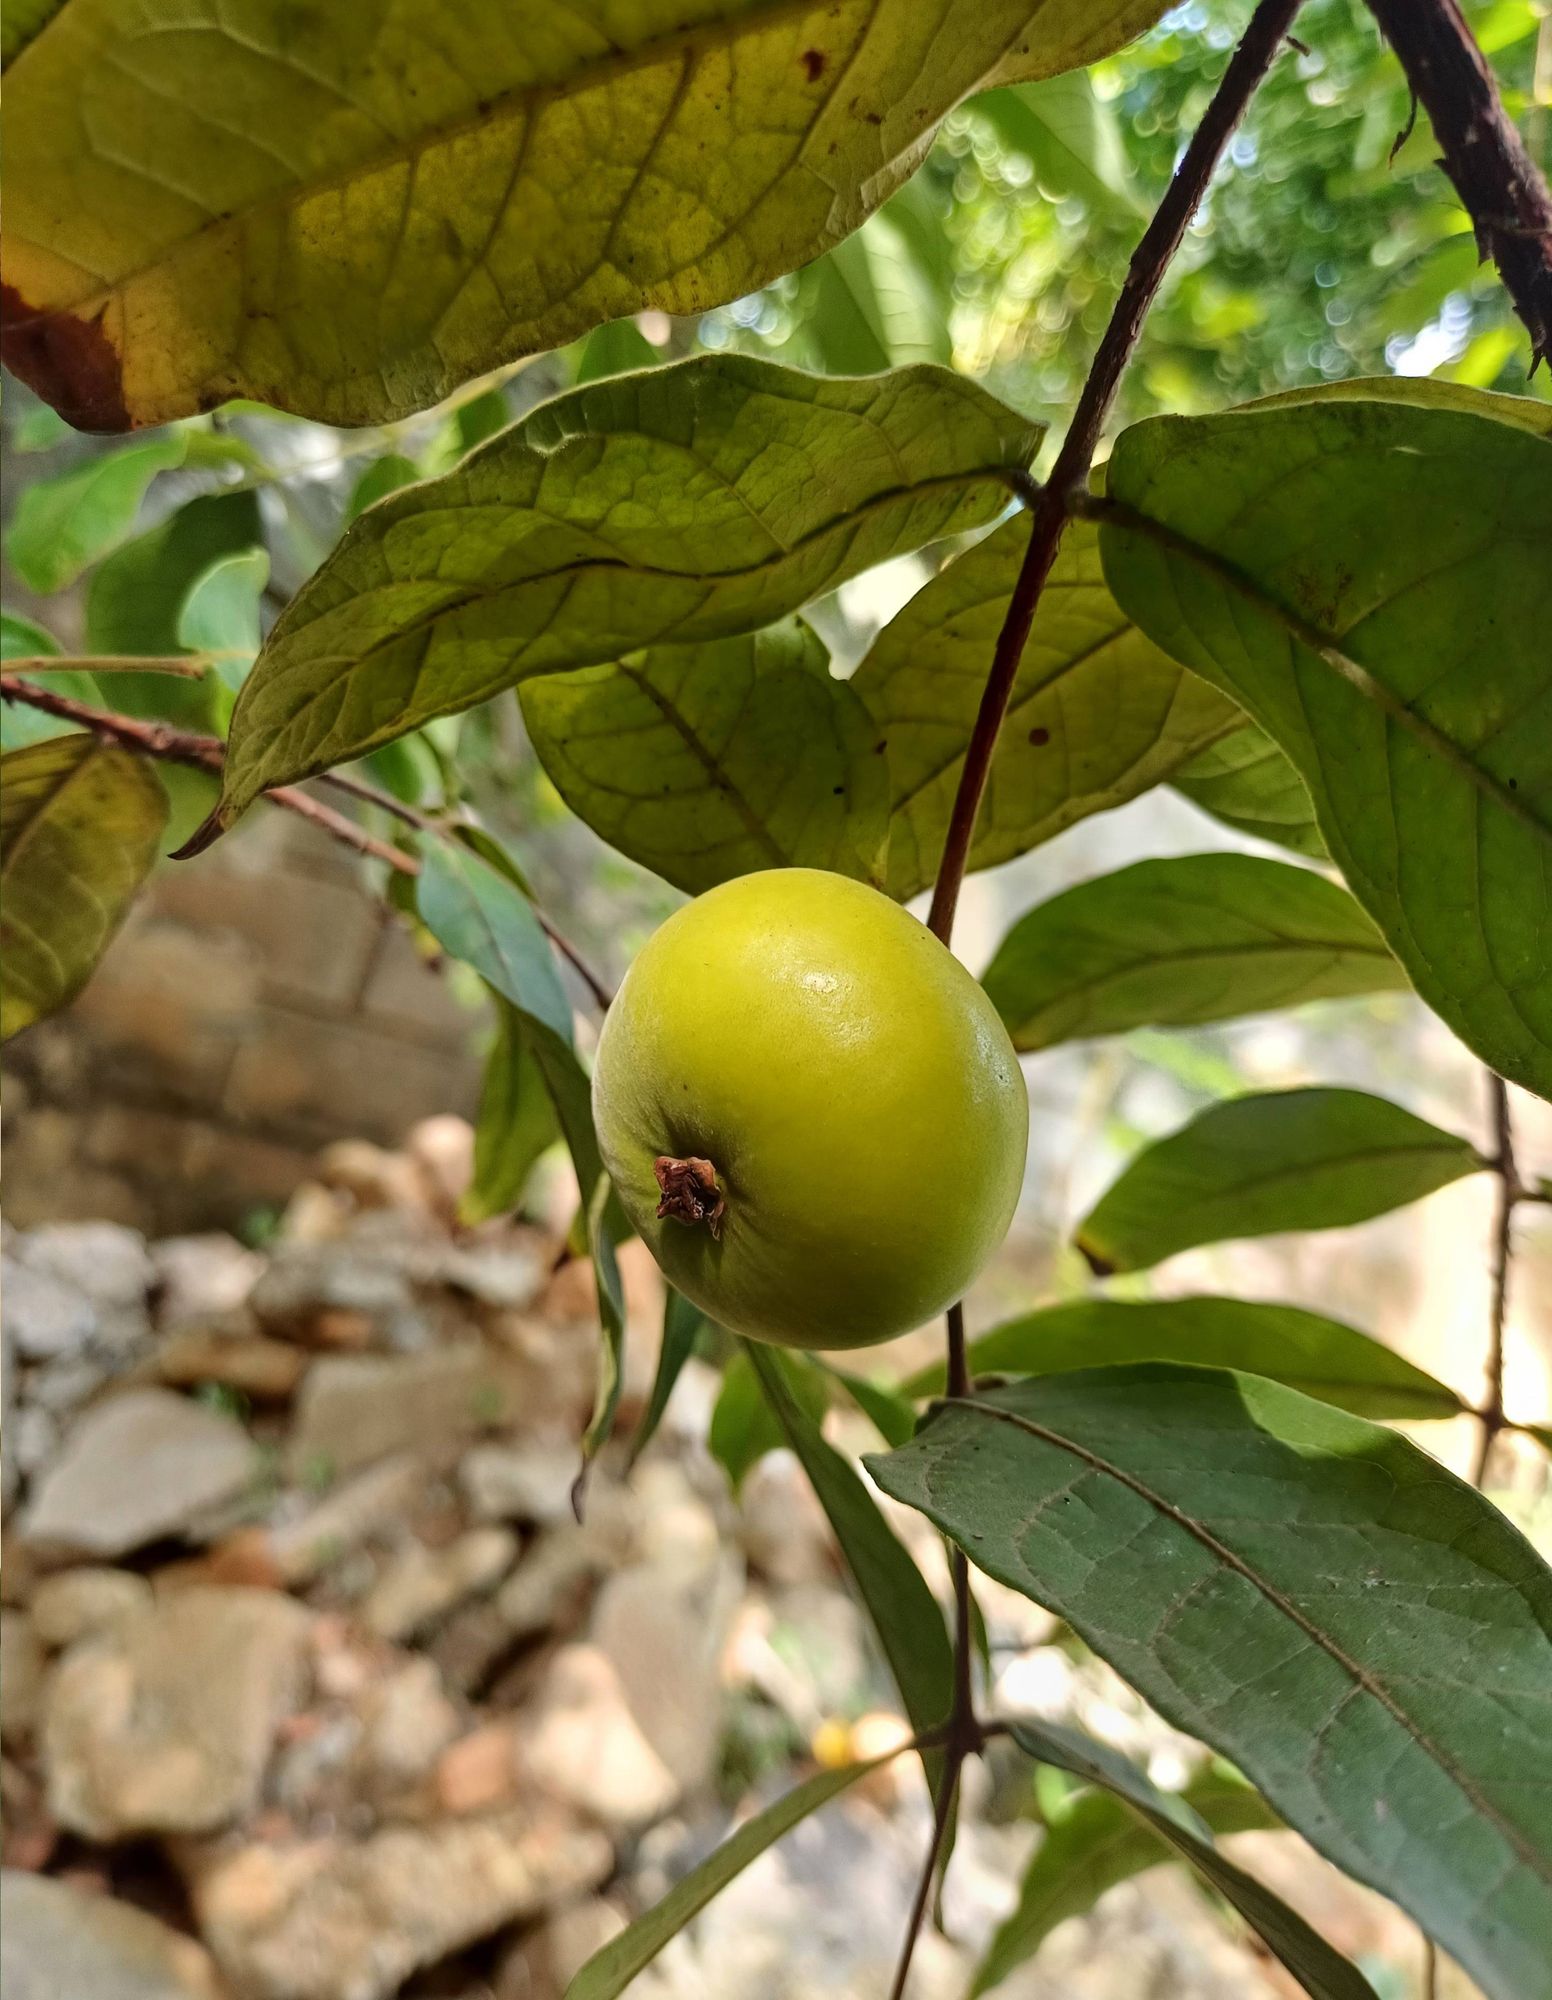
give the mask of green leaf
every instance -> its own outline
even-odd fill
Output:
[[[420,476],[419,469],[413,460],[401,453],[389,452],[372,462],[355,483],[345,509],[345,523],[351,523],[368,507],[389,494],[415,482]]]
[[[725,1843],[675,1885],[663,1899],[593,1956],[571,1980],[564,2000],[615,2000],[678,1932],[732,1880],[795,1825],[871,1771],[890,1761],[895,1752],[873,1760],[818,1773],[742,1824]]]
[[[148,424],[239,394],[336,424],[380,423],[435,403],[467,379],[649,306],[687,315],[749,294],[841,241],[916,168],[940,120],[970,92],[1085,66],[1153,24],[1166,0],[870,0],[833,10],[776,0],[635,0],[629,5],[531,3],[518,35],[499,0],[447,10],[435,0],[404,0],[391,17],[355,6],[299,16],[290,0],[254,0],[197,34],[165,0],[128,16],[108,0],[80,0],[29,48],[7,108],[5,280],[17,297],[5,361],[82,429]]]
[[[1084,522],[1070,524],[1041,601],[997,748],[971,854],[971,867],[988,867],[1022,853],[1090,814],[1113,808],[1170,776],[1181,763],[1243,719],[1231,704],[1144,639],[1120,612],[1101,576],[1096,532]],[[892,795],[889,890],[904,900],[933,880],[975,715],[1030,529],[1022,514],[946,566],[882,632],[850,683],[868,706],[885,744]]]
[[[693,1354],[702,1332],[708,1323],[700,1310],[669,1285],[665,1291],[664,1317],[659,1359],[648,1404],[630,1440],[629,1466],[633,1467],[657,1431],[684,1366]]]
[[[1172,775],[1171,786],[1217,820],[1256,838],[1272,842],[1315,860],[1328,858],[1307,787],[1283,752],[1254,724],[1247,723],[1195,755]]]
[[[850,1398],[869,1420],[882,1438],[892,1446],[908,1442],[916,1429],[917,1414],[911,1402],[900,1390],[874,1381],[821,1359],[819,1365],[827,1376],[840,1384]]]
[[[1150,1869],[1181,1858],[1172,1844],[1110,1790],[1087,1790],[1069,1798],[1059,1816],[1052,1818],[1021,1880],[1017,1904],[996,1931],[975,1974],[969,2000],[991,1991],[1034,1954],[1055,1927],[1070,1917],[1086,1914],[1107,1890]],[[1240,1780],[1209,1769],[1180,1793],[1181,1801],[1214,1835],[1277,1828],[1282,1824],[1255,1791]]]
[[[51,633],[31,619],[7,611],[0,613],[0,659],[7,661],[28,657],[59,657],[62,649]]]
[[[76,726],[15,701],[0,704],[0,754],[70,733]],[[9,612],[0,612],[0,660],[12,662],[31,657],[59,658],[62,650],[51,634],[35,622]],[[90,672],[48,674],[47,684],[52,690],[87,703],[98,703],[101,694]]]
[[[1472,1145],[1380,1097],[1348,1089],[1307,1088],[1252,1094],[1211,1105],[1178,1131],[1144,1148],[1103,1196],[1076,1232],[1076,1242],[1096,1272],[1140,1271],[1183,1249],[1238,1238],[1351,1225],[1410,1203],[1484,1166]]]
[[[977,99],[973,109],[990,123],[1005,147],[1028,160],[1043,191],[1057,198],[1075,195],[1103,211],[1131,217],[1142,212],[1115,112],[1095,96],[1090,74],[1076,70],[1036,83],[989,92]]]
[[[857,232],[799,274],[797,309],[803,320],[799,343],[806,359],[826,373],[865,374],[915,362],[952,363],[953,273],[946,232],[919,180],[910,183]]]
[[[1108,1747],[1057,1725],[1024,1722],[1013,1725],[1012,1738],[1030,1755],[1111,1792],[1150,1830],[1164,1850],[1183,1859],[1238,1912],[1313,2000],[1375,2000],[1373,1989],[1357,1969],[1314,1931],[1296,1911],[1218,1852],[1210,1827],[1181,1796],[1160,1791],[1145,1775]],[[978,1980],[975,1992],[987,1990]]]
[[[579,385],[629,371],[657,366],[664,357],[643,334],[633,318],[624,318],[595,329],[581,342],[573,379]]]
[[[167,811],[165,795],[147,762],[81,731],[16,750],[0,758],[0,1039],[5,1039],[65,1006],[86,982],[153,863]]]
[[[1106,572],[1124,607],[1169,651],[1233,695],[1286,751],[1309,787],[1325,844],[1425,998],[1476,1053],[1507,1078],[1552,1097],[1552,930],[1547,917],[1552,834],[1552,440],[1495,413],[1518,399],[1490,398],[1494,417],[1394,400],[1323,399],[1198,419],[1154,419],[1123,434],[1108,465],[1108,490],[1119,511],[1102,532]]]
[[[1173,1725],[1202,1739],[1242,1769],[1284,1819],[1341,1869],[1396,1900],[1497,2000],[1548,2000],[1552,1987],[1552,1619],[1552,1577],[1525,1539],[1482,1497],[1400,1436],[1259,1378],[1149,1364],[1034,1380],[942,1407],[904,1450],[865,1461],[885,1492],[919,1507],[989,1574],[1059,1615]]]
[[[60,474],[26,485],[19,495],[7,533],[6,553],[13,570],[30,589],[47,594],[62,590],[131,532],[145,495],[157,473],[182,463],[186,446],[184,434],[174,431],[98,455]]]
[[[763,1343],[744,1342],[744,1349],[789,1446],[799,1458],[831,1525],[897,1685],[905,1712],[916,1734],[922,1735],[946,1720],[953,1705],[954,1651],[942,1611],[914,1560],[889,1526],[856,1469],[824,1440],[817,1421],[799,1402],[790,1357]],[[942,1753],[923,1753],[930,1788],[936,1792]]]
[[[724,1467],[735,1495],[751,1467],[768,1452],[781,1448],[787,1441],[782,1425],[764,1392],[749,1353],[743,1347],[729,1358],[723,1373],[721,1388],[710,1421],[707,1443],[712,1456]],[[788,1385],[801,1408],[816,1425],[828,1408],[829,1392],[823,1375],[808,1357],[793,1355]]]
[[[1340,1322],[1290,1305],[1203,1296],[1166,1300],[1082,1299],[1044,1308],[1000,1325],[970,1342],[969,1361],[975,1375],[1051,1375],[1095,1367],[1161,1361],[1234,1369],[1263,1376],[1358,1415],[1397,1420],[1445,1419],[1459,1415],[1463,1406],[1456,1393],[1380,1342]],[[918,1372],[900,1386],[909,1397],[942,1395],[945,1371],[941,1363]]]
[[[217,674],[229,688],[238,688],[261,644],[260,601],[269,577],[270,559],[265,549],[255,548],[217,558],[193,583],[178,615],[177,634],[180,645],[189,651],[212,655]]]
[[[656,647],[609,665],[531,680],[522,690],[523,715],[539,759],[566,803],[608,843],[692,895],[740,873],[786,865],[816,866],[881,884],[888,816],[888,780],[871,717],[851,687],[831,676],[824,647],[808,626],[795,618],[757,632],[690,646]]]
[[[540,1066],[529,1045],[523,1015],[499,993],[492,993],[497,1015],[496,1036],[486,1061],[475,1130],[473,1179],[460,1204],[460,1221],[471,1225],[513,1211],[519,1204],[535,1163],[560,1135],[555,1112]]]
[[[1230,853],[1144,861],[1070,889],[1022,917],[1003,941],[982,980],[1019,1050],[1035,1051],[1084,1037],[1125,1033],[1143,1026],[1189,1026],[1303,1004],[1310,1000],[1406,987],[1405,978],[1377,930],[1342,887],[1311,871],[1275,861]]]
[[[826,381],[743,356],[711,355],[574,389],[531,413],[448,474],[395,493],[363,515],[278,621],[234,712],[222,820],[226,824],[264,787],[317,772],[536,675],[614,661],[646,645],[677,645],[758,629],[879,561],[993,519],[1007,501],[1009,475],[1027,464],[1041,431],[949,372],[918,368],[867,381]]]

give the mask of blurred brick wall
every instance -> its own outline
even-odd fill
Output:
[[[479,1016],[456,1001],[444,977],[420,961],[405,925],[386,914],[351,854],[297,819],[273,812],[259,815],[196,862],[162,865],[84,992],[66,1013],[25,1033],[4,1051],[5,1207],[12,1224],[102,1216],[160,1232],[231,1224],[256,1205],[285,1200],[320,1144],[347,1134],[394,1144],[418,1118],[442,1111],[471,1112],[477,1098]]]

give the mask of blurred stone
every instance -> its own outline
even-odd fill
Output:
[[[250,1294],[249,1305],[266,1330],[277,1337],[315,1346],[371,1346],[408,1354],[428,1347],[435,1331],[401,1263],[353,1243],[282,1242]]]
[[[404,1142],[404,1152],[417,1168],[434,1207],[449,1220],[454,1216],[474,1177],[474,1129],[468,1120],[450,1113],[422,1119],[411,1128]]]
[[[130,1614],[144,1610],[151,1602],[152,1590],[145,1578],[128,1571],[102,1566],[83,1566],[45,1578],[36,1587],[30,1605],[31,1619],[42,1644],[57,1651],[84,1637],[106,1630]]]
[[[524,1554],[493,1600],[494,1609],[512,1640],[532,1637],[557,1625],[567,1625],[566,1610],[574,1603],[579,1609],[591,1584],[608,1569],[607,1561],[596,1540],[583,1528],[563,1525],[542,1538]]]
[[[33,1361],[76,1352],[91,1341],[97,1329],[96,1311],[83,1291],[73,1283],[32,1268],[9,1256],[0,1261],[0,1311],[3,1315],[6,1340],[20,1358]]]
[[[524,1312],[491,1309],[484,1317],[484,1329],[492,1346],[506,1352],[513,1372],[513,1420],[529,1433],[580,1436],[591,1414],[596,1388],[599,1337],[596,1317],[577,1323],[554,1323],[539,1310]]]
[[[505,1957],[496,1978],[496,2000],[560,2000],[581,1968],[626,1928],[626,1919],[616,1905],[600,1896],[591,1896],[552,1912]]]
[[[457,1816],[487,1811],[511,1801],[517,1786],[516,1746],[511,1722],[492,1722],[454,1742],[443,1752],[437,1764],[435,1779],[436,1800],[444,1812]]]
[[[58,1880],[9,1869],[0,1878],[0,1982],[7,2000],[222,2000],[223,1991],[208,1953],[194,1940],[176,1932],[143,1911],[106,1896],[86,1894]]]
[[[531,1305],[545,1287],[548,1277],[547,1240],[534,1234],[521,1240],[446,1246],[426,1268],[426,1276],[487,1306],[519,1311]]]
[[[429,1451],[511,1422],[518,1400],[519,1386],[508,1363],[472,1342],[401,1357],[326,1357],[315,1363],[302,1386],[287,1451],[288,1464],[297,1472],[320,1462],[338,1473],[400,1450]]]
[[[115,1373],[115,1365],[111,1358],[88,1352],[58,1356],[34,1368],[28,1379],[26,1395],[29,1406],[45,1410],[60,1419],[68,1418],[93,1398]]]
[[[164,1334],[194,1323],[224,1319],[242,1306],[265,1267],[265,1258],[227,1234],[212,1232],[164,1239],[150,1246],[156,1324]]]
[[[285,1581],[293,1585],[308,1581],[409,1513],[426,1483],[424,1467],[417,1458],[403,1453],[384,1459],[343,1482],[306,1512],[269,1530],[269,1545]]]
[[[346,1192],[360,1208],[415,1209],[424,1204],[424,1187],[419,1170],[403,1154],[391,1151],[361,1139],[341,1139],[325,1147],[317,1159],[317,1177],[325,1186]]]
[[[579,1470],[579,1450],[573,1442],[550,1443],[538,1440],[515,1444],[492,1443],[477,1446],[464,1455],[457,1477],[472,1515],[482,1521],[516,1520],[550,1526],[572,1519],[571,1492]]]
[[[30,1615],[22,1610],[4,1609],[0,1611],[0,1741],[8,1750],[30,1742],[37,1724],[45,1669],[43,1650]]]
[[[146,1297],[155,1275],[143,1236],[136,1231],[108,1221],[47,1224],[14,1239],[13,1255],[33,1273],[51,1278],[84,1294],[96,1313],[96,1339],[120,1351],[144,1332],[146,1325]]]
[[[416,1541],[390,1560],[360,1609],[362,1622],[381,1638],[401,1641],[451,1611],[468,1598],[491,1590],[511,1566],[519,1550],[516,1536],[508,1529],[490,1526],[470,1530],[445,1547],[432,1549]]]
[[[522,1774],[555,1798],[618,1831],[644,1825],[670,1810],[680,1795],[679,1783],[638,1726],[613,1663],[597,1647],[578,1643],[561,1647],[553,1657],[529,1704],[517,1719],[518,1752]]]
[[[159,1342],[155,1369],[162,1383],[170,1387],[195,1387],[209,1383],[227,1387],[261,1401],[282,1401],[290,1397],[310,1362],[306,1352],[293,1344],[250,1332],[224,1332],[213,1328],[189,1326]]]
[[[48,1689],[43,1732],[44,1763],[51,1809],[61,1824],[92,1839],[109,1841],[140,1833],[199,1833],[221,1828],[254,1807],[278,1722],[300,1702],[309,1613],[288,1598],[264,1591],[205,1588],[179,1591],[125,1616],[109,1630],[75,1645],[57,1666]]]
[[[34,1403],[16,1409],[7,1426],[10,1461],[19,1480],[31,1481],[55,1460],[58,1454],[60,1426],[50,1412]]]
[[[437,1767],[437,1785],[440,1792],[441,1769],[460,1728],[458,1712],[444,1690],[434,1665],[427,1659],[414,1657],[365,1689],[360,1704],[361,1725],[360,1760],[375,1781],[391,1789],[415,1784]]]
[[[613,1864],[612,1846],[602,1834],[524,1808],[486,1818],[386,1830],[361,1841],[321,1840],[289,1847],[251,1846],[213,1857],[196,1873],[192,1896],[202,1932],[243,2000],[388,2000],[410,1975],[516,1920],[525,1919],[603,1880]]]
[[[22,1537],[35,1544],[114,1557],[189,1527],[201,1514],[238,1494],[256,1478],[260,1461],[254,1445],[238,1425],[190,1400],[159,1387],[128,1392],[89,1409],[71,1429],[59,1458],[37,1486],[22,1522]]]
[[[819,1500],[794,1453],[784,1449],[765,1454],[747,1473],[740,1492],[739,1529],[743,1549],[752,1567],[775,1585],[831,1582],[839,1572],[833,1535]]]

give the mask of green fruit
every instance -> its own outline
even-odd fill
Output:
[[[1009,1036],[980,987],[924,925],[875,890],[832,873],[789,868],[742,877],[709,891],[668,919],[639,954],[606,1018],[593,1079],[594,1108],[602,1154],[625,1209],[673,1285],[718,1323],[740,1334],[797,1347],[855,1347],[883,1340],[926,1322],[960,1296],[1002,1242],[1020,1192],[1027,1144],[1028,1099]]]

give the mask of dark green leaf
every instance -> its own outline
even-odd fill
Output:
[[[630,1463],[634,1465],[658,1429],[684,1365],[691,1357],[707,1321],[698,1308],[670,1286],[666,1288],[662,1336],[658,1363],[648,1404],[631,1438]]]
[[[1048,1817],[1047,1828],[1022,1878],[1017,1905],[997,1930],[977,1970],[969,1999],[974,2000],[999,1985],[1017,1966],[1027,1961],[1056,1926],[1070,1917],[1086,1914],[1107,1890],[1147,1870],[1180,1858],[1171,1843],[1109,1790],[1087,1790],[1069,1798],[1059,1816]],[[1241,1780],[1211,1770],[1195,1779],[1180,1795],[1183,1803],[1214,1835],[1280,1827],[1281,1823],[1257,1793]]]
[[[987,867],[1025,851],[1092,813],[1108,810],[1167,778],[1180,764],[1242,720],[1234,706],[1143,638],[1120,612],[1101,576],[1096,533],[1084,522],[1070,525],[1039,607],[996,753],[971,855],[971,867]],[[889,889],[903,900],[932,882],[986,675],[1030,529],[1022,514],[946,566],[882,632],[850,683],[868,705],[886,749],[891,790]]]
[[[1186,1861],[1233,1907],[1314,2000],[1375,2000],[1374,1990],[1354,1966],[1325,1941],[1282,1900],[1228,1860],[1216,1848],[1211,1829],[1183,1797],[1162,1792],[1144,1774],[1106,1746],[1057,1725],[1027,1722],[1014,1725],[1013,1739],[1032,1756],[1109,1791],[1125,1803],[1165,1848]],[[976,1992],[987,1990],[978,1980]]]
[[[1407,1420],[1446,1419],[1460,1414],[1463,1404],[1453,1391],[1378,1341],[1338,1321],[1288,1305],[1207,1296],[1168,1300],[1126,1301],[1095,1297],[1048,1307],[1002,1324],[971,1342],[968,1357],[974,1374],[1052,1375],[1082,1369],[1155,1360],[1232,1369],[1264,1376],[1338,1407],[1372,1418]],[[917,1398],[942,1394],[945,1370],[939,1363],[902,1383],[902,1393]]]
[[[524,1016],[501,995],[492,994],[497,1013],[497,1033],[486,1062],[475,1131],[473,1180],[460,1205],[460,1220],[471,1225],[517,1208],[535,1163],[560,1135],[555,1112],[540,1066],[528,1043]]]
[[[1142,1026],[1190,1026],[1327,998],[1404,987],[1405,977],[1376,929],[1344,889],[1312,871],[1272,860],[1233,854],[1206,854],[1141,862],[1068,890],[1023,917],[1004,940],[982,981],[1020,1050],[1035,1051],[1081,1037],[1123,1033]]]
[[[413,483],[420,475],[415,462],[403,454],[390,452],[372,462],[357,480],[345,508],[345,522],[352,522],[368,507],[389,494]]]
[[[81,731],[18,749],[0,758],[0,1039],[5,1039],[65,1006],[86,982],[153,863],[168,811],[164,793],[146,761]]]
[[[746,1341],[745,1350],[788,1443],[799,1458],[832,1527],[894,1677],[907,1716],[919,1736],[947,1720],[953,1700],[954,1672],[953,1650],[942,1611],[915,1562],[889,1526],[856,1469],[824,1440],[816,1420],[798,1402],[790,1357],[777,1348]],[[940,1757],[923,1757],[935,1793]]]
[[[709,1451],[727,1473],[735,1494],[753,1465],[768,1452],[781,1448],[787,1441],[781,1423],[763,1391],[749,1355],[742,1348],[731,1356],[724,1369],[721,1388],[711,1416],[707,1442]],[[828,1406],[829,1394],[823,1374],[807,1356],[792,1356],[788,1387],[812,1422],[820,1422]]]
[[[1248,722],[1184,763],[1171,778],[1172,787],[1219,821],[1254,837],[1275,843],[1315,860],[1327,858],[1307,787],[1289,760],[1265,732]]]
[[[156,474],[183,462],[185,435],[174,430],[97,456],[60,474],[28,484],[21,490],[6,536],[6,555],[14,571],[30,589],[45,594],[60,591],[131,532],[145,494]]]
[[[523,712],[535,750],[562,797],[603,839],[682,889],[696,893],[738,874],[783,865],[816,866],[881,884],[888,822],[888,777],[867,709],[848,685],[831,676],[824,646],[802,621],[793,619],[757,632],[690,646],[652,648],[608,665],[534,679],[522,689]]]
[[[1076,1242],[1093,1267],[1102,1273],[1140,1270],[1195,1245],[1291,1231],[1331,1228],[1357,1223],[1414,1201],[1478,1169],[1484,1164],[1470,1144],[1384,1099],[1354,1090],[1311,1088],[1249,1095],[1212,1105],[1175,1133],[1143,1149],[1079,1226]]]
[[[991,1575],[1062,1617],[1176,1727],[1201,1738],[1243,1770],[1284,1819],[1339,1867],[1399,1902],[1497,2000],[1549,2000],[1552,1980],[1552,1573],[1489,1502],[1399,1435],[1255,1377],[1148,1364],[1026,1382],[941,1407],[908,1447],[866,1462],[884,1491],[921,1509]]]
[[[1349,394],[1196,419],[1154,419],[1123,434],[1108,465],[1108,491],[1121,511],[1104,530],[1105,570],[1120,601],[1158,643],[1234,696],[1287,752],[1310,789],[1323,837],[1354,893],[1374,917],[1422,995],[1475,1052],[1506,1077],[1552,1097],[1552,942],[1547,893],[1552,856],[1552,439],[1536,433],[1545,405],[1474,396],[1469,414],[1450,397],[1365,402]]]
[[[879,561],[992,520],[1007,502],[1009,476],[1029,463],[1041,430],[947,370],[913,369],[863,381],[810,377],[744,356],[707,355],[577,388],[536,410],[447,474],[395,493],[363,515],[278,621],[234,714],[222,820],[231,820],[265,786],[309,775],[533,676],[617,660],[649,644],[682,644],[760,628]]]
[[[887,1756],[835,1770],[820,1772],[741,1825],[710,1857],[678,1882],[661,1901],[600,1950],[578,1972],[566,1989],[565,2000],[615,2000],[676,1934],[731,1881],[786,1832],[860,1778],[890,1760]]]

